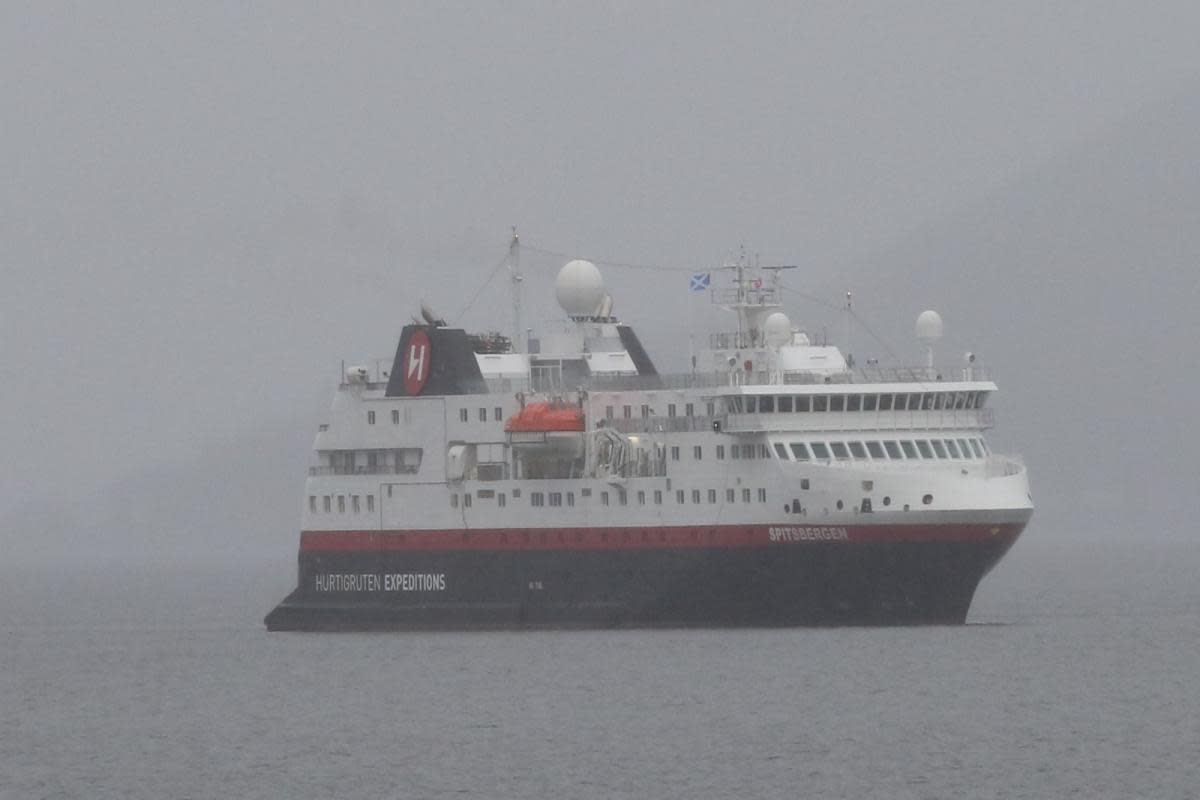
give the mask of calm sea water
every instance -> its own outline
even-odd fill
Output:
[[[747,630],[315,635],[265,633],[260,617],[290,589],[293,576],[286,562],[6,565],[0,589],[0,797],[589,798],[807,797],[896,798],[1197,797],[1200,788],[1200,557],[1185,548],[1113,553],[1103,548],[1022,545],[984,582],[967,627],[919,629]]]

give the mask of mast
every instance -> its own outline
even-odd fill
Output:
[[[515,352],[525,352],[526,348],[522,346],[521,294],[523,278],[520,266],[520,255],[519,238],[516,227],[513,225],[508,258],[508,265],[512,287],[513,327],[512,345]]]

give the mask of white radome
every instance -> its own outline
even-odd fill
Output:
[[[555,280],[555,292],[558,303],[568,315],[575,317],[595,314],[605,296],[605,290],[603,278],[598,268],[591,262],[577,259],[569,262],[561,268]]]
[[[776,311],[767,316],[763,324],[764,333],[767,344],[774,347],[781,347],[791,342],[792,338],[791,320],[782,312]]]
[[[926,310],[919,315],[916,322],[916,337],[921,341],[927,344],[932,344],[942,337],[944,328],[942,318],[936,311]]]

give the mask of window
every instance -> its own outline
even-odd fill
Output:
[[[392,409],[391,414],[392,424],[399,424],[400,420],[400,414],[399,409]]]
[[[867,455],[866,450],[862,442],[849,442],[848,444],[852,457],[859,459],[866,459]]]
[[[829,449],[825,443],[821,442],[814,442],[810,444],[814,458],[821,460],[829,460],[831,456]]]
[[[758,398],[755,396],[749,396],[745,398],[746,413],[757,413],[758,409]]]
[[[769,458],[770,456],[769,450],[768,446],[764,443],[758,445],[758,458]]]
[[[844,442],[831,442],[830,447],[836,460],[848,460],[850,456],[847,448]]]
[[[609,493],[606,491],[602,491],[600,494],[601,506],[609,506]]]
[[[694,403],[687,403],[685,406],[685,415],[689,417],[694,416]]]
[[[674,418],[676,415],[676,405],[672,403],[673,404],[668,404],[667,412],[668,410],[667,416],[670,418]]]
[[[810,490],[810,480],[807,478],[802,478],[800,484],[801,490]]]
[[[812,398],[812,410],[815,412],[824,412],[828,410],[829,404],[829,397],[822,395],[817,395]]]
[[[671,456],[672,460],[676,461],[680,460],[680,448],[677,446],[671,446]]]
[[[932,393],[927,393],[923,395],[921,406],[922,410],[933,410],[934,394]]]
[[[795,412],[808,412],[810,409],[810,398],[806,395],[794,397]]]
[[[472,505],[472,496],[469,492],[464,494],[463,499],[463,504],[465,508],[470,508]]]
[[[549,505],[552,507],[562,507],[562,492],[551,492],[549,495]]]
[[[620,506],[627,506],[627,494],[625,490],[618,488],[617,491],[617,501]]]
[[[782,396],[778,398],[778,411],[782,413],[790,413],[793,409],[793,398],[790,396]]]
[[[375,496],[372,494],[366,496],[366,506],[368,512],[374,512],[375,508]]]
[[[317,509],[317,500],[316,496],[309,496],[309,511],[312,513],[316,513]]]
[[[937,393],[934,397],[934,410],[943,410],[945,407],[945,395],[942,393]]]
[[[343,495],[338,495],[337,498],[338,513],[344,513],[346,509],[345,496]]]
[[[360,513],[360,497],[357,495],[352,495],[351,500],[351,508],[353,513]]]
[[[862,410],[862,395],[849,395],[846,399],[847,404],[846,409],[848,411],[858,411]]]
[[[926,505],[931,504],[933,500],[933,496],[930,494],[925,494],[922,499],[922,503]]]
[[[965,439],[958,439],[957,443],[964,459],[969,459],[972,457],[971,451]]]
[[[767,493],[765,488],[759,488],[757,491],[758,501],[761,503],[765,503],[767,500]]]
[[[931,441],[931,445],[936,455],[939,459],[946,459],[948,456],[942,442],[936,439]]]
[[[451,493],[449,500],[451,508],[457,508],[459,499],[457,493]]]
[[[487,412],[486,408],[478,408],[478,418],[480,422],[487,422]]]
[[[493,407],[493,421],[500,421],[503,415],[503,411],[502,407]]]
[[[844,411],[845,397],[841,395],[834,395],[829,398],[829,410],[832,412],[839,412]]]
[[[742,445],[742,455],[743,459],[753,459],[755,454],[755,446],[752,444]]]
[[[781,460],[788,460],[787,450],[783,443],[774,443],[773,448],[777,456]]]
[[[693,504],[699,504],[701,501],[701,494],[699,489],[693,489],[692,492],[692,500]]]
[[[464,423],[468,421],[468,410],[465,408],[461,408],[459,411],[459,416],[460,422],[464,422]]]
[[[632,414],[632,407],[629,405],[623,405],[623,417],[627,419],[631,418]]]
[[[742,503],[751,503],[751,490],[748,488],[743,488],[742,493]]]
[[[367,420],[369,425],[374,425],[376,420],[375,411],[367,411]]]
[[[506,494],[502,492],[497,494],[497,503],[499,507],[506,507]]]
[[[760,413],[770,413],[774,412],[774,397],[767,395],[769,396],[763,396],[759,398],[759,409]]]
[[[715,504],[717,501],[717,493],[715,489],[708,489],[707,494],[708,504]]]
[[[726,503],[734,503],[735,501],[736,493],[734,489],[728,488],[726,491]]]
[[[544,494],[541,492],[530,492],[530,505],[534,507],[540,507],[544,506]]]
[[[959,410],[965,408],[967,393],[960,392],[955,394],[954,398],[954,409]]]
[[[862,399],[862,411],[875,411],[877,407],[878,395],[864,395]]]
[[[648,404],[642,404],[640,407],[641,418],[648,418],[650,415],[650,408]]]
[[[865,443],[870,456],[874,459],[884,459],[885,457],[881,443],[877,441],[869,441]]]
[[[893,405],[893,396],[890,394],[884,394],[879,396],[878,410],[883,411],[888,411],[892,409]]]
[[[928,440],[916,440],[917,447],[922,457],[928,459],[932,459],[934,456]]]
[[[740,451],[739,446],[735,444],[736,445],[731,445],[730,450],[731,459],[735,460],[739,459],[739,455]]]
[[[661,505],[663,501],[663,494],[662,490],[654,490],[654,503],[657,505]]]
[[[981,459],[985,457],[984,451],[980,445],[979,440],[975,439],[971,439],[970,442],[972,448],[977,458],[981,458]]]
[[[575,497],[573,492],[566,492],[567,507],[573,507],[575,504]]]
[[[693,449],[694,460],[702,460],[702,446],[696,445]]]
[[[639,490],[637,493],[637,497],[638,505],[645,505],[646,499],[646,495],[644,490]]]
[[[706,405],[706,414],[710,417],[715,415],[715,402],[709,401]]]
[[[611,405],[607,405],[605,408],[605,417],[610,420],[614,418],[614,407]]]
[[[685,501],[685,491],[681,490],[676,490],[676,502],[679,504],[683,504]]]
[[[916,459],[919,457],[915,446],[911,440],[902,440],[900,443],[906,458],[912,459]]]
[[[893,409],[899,411],[906,410],[907,395],[903,394],[896,394],[894,398],[894,404]]]
[[[945,440],[944,444],[952,459],[959,459],[962,457],[954,440]]]
[[[724,460],[725,456],[725,449],[724,445],[716,445],[716,460]]]
[[[801,442],[792,442],[789,446],[794,458],[799,461],[806,461],[810,458],[807,446]]]
[[[903,459],[904,457],[898,444],[896,441],[884,441],[884,446],[890,459]]]

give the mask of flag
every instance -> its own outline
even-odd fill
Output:
[[[710,273],[704,273],[702,274],[696,274],[691,277],[690,284],[690,290],[695,291],[701,291],[709,289],[710,279]]]

